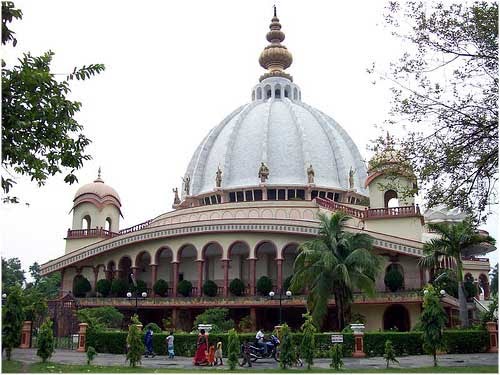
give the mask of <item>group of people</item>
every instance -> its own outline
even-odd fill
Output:
[[[203,328],[201,329],[199,335],[197,339],[197,347],[193,361],[194,366],[214,366],[223,365],[222,350],[222,342],[218,341],[215,348],[214,344],[209,345],[208,336]]]
[[[155,354],[153,350],[153,330],[149,327],[146,332],[144,339],[145,349],[146,347],[145,357],[147,358],[150,356],[154,358]],[[167,352],[168,356],[169,359],[173,359],[175,355],[174,348],[174,338],[173,333],[171,330],[170,332],[166,339]]]

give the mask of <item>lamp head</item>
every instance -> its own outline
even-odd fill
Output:
[[[274,291],[270,291],[269,293],[269,297],[273,298],[275,296],[275,292]]]
[[[147,297],[147,293],[146,292],[142,292],[141,296],[142,294],[142,298],[146,298]]]
[[[292,293],[289,289],[288,291],[287,289],[286,294],[287,297],[291,297],[292,295]]]
[[[126,295],[127,298],[131,298],[132,297],[132,293],[131,292],[127,292]]]

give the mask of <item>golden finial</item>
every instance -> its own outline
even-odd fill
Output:
[[[99,165],[98,172],[98,177],[100,180],[101,176],[101,168]]]
[[[269,26],[270,30],[265,37],[270,43],[262,52],[259,59],[259,63],[263,68],[269,71],[260,77],[260,81],[270,77],[283,77],[292,81],[293,80],[292,76],[283,71],[292,65],[293,60],[292,56],[285,46],[280,43],[285,40],[285,35],[281,30],[281,25],[277,16],[276,6],[274,6],[274,15]]]

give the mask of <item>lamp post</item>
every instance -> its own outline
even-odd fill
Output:
[[[2,307],[5,303],[7,298],[7,294],[5,293],[3,293],[2,296]]]
[[[282,303],[283,299],[291,299],[292,295],[292,292],[288,290],[288,292],[287,290],[283,296],[282,289],[281,290],[280,288],[278,297],[279,299],[279,325],[283,324],[282,323]],[[269,293],[269,297],[272,301],[276,296],[276,294],[274,291],[270,291]]]
[[[142,292],[140,295],[139,292],[137,289],[137,282],[135,277],[134,274],[132,274],[130,275],[134,286],[136,289],[134,294],[135,300],[135,314],[138,315],[138,301],[139,299],[143,300],[147,298],[147,294],[146,292]],[[127,295],[127,299],[131,300],[133,296],[131,292],[127,292],[126,297]]]

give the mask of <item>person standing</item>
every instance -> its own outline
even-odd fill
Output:
[[[147,330],[144,340],[145,340],[146,352],[145,356],[147,359],[150,354],[154,359],[155,355],[153,351],[153,332],[151,328],[149,327]]]
[[[199,335],[197,339],[197,349],[193,360],[193,364],[196,366],[204,365],[208,364],[207,363],[208,338],[206,334],[204,329],[201,329]]]
[[[219,359],[220,361],[220,365],[223,365],[223,359],[222,346],[222,342],[218,340],[215,353],[215,364],[216,366],[219,365]]]
[[[246,364],[249,366],[247,367],[252,367],[250,355],[250,345],[248,342],[248,340],[245,340],[241,347],[243,360],[241,364],[240,362],[240,366],[242,367]]]
[[[174,349],[174,340],[173,331],[170,331],[170,332],[166,339],[167,350],[168,358],[170,359],[174,359],[175,354]]]

